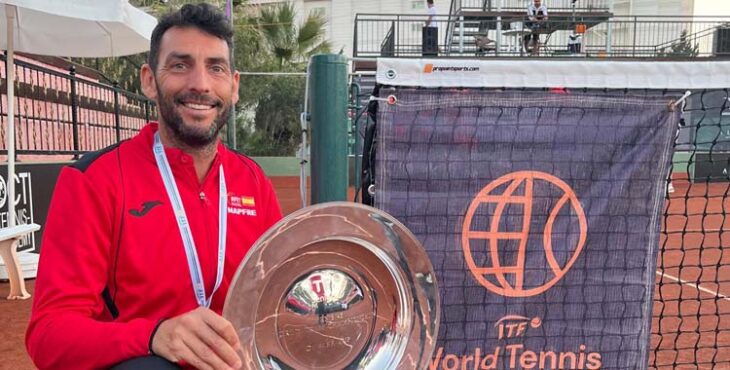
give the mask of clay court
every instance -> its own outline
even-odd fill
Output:
[[[730,187],[728,183],[694,184],[682,180],[673,182],[675,190],[670,196],[663,223],[660,244],[661,251],[657,264],[657,280],[652,326],[652,349],[649,360],[650,367],[664,370],[675,369],[715,369],[730,368],[730,254],[724,250],[730,247],[730,237],[725,230],[730,230],[730,220],[725,216],[730,206]],[[4,361],[0,362],[0,369],[33,369],[32,364],[25,351],[24,334],[30,314],[31,301],[9,301],[2,299],[0,304],[4,325],[0,329],[0,352]],[[298,196],[299,179],[295,177],[273,177],[273,182],[284,213],[288,214],[300,208],[301,204]],[[7,283],[0,283],[0,295],[5,295],[9,288]],[[34,281],[28,280],[29,291],[33,293]],[[348,199],[352,199],[355,190],[350,189]]]
[[[671,193],[665,215],[660,243],[660,253],[657,264],[657,275],[652,326],[652,346],[655,352],[650,353],[649,364],[660,369],[713,369],[730,368],[730,275],[730,253],[726,252],[730,244],[730,221],[727,217],[727,211],[730,206],[728,183],[692,184],[685,181],[674,181],[675,192]]]

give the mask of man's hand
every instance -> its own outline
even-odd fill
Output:
[[[232,324],[209,309],[200,307],[200,308],[162,322],[152,340],[151,349],[155,354],[173,362],[183,361],[201,370],[216,370],[239,369],[242,365],[237,353],[240,348],[240,342]]]

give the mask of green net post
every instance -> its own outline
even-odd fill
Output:
[[[347,78],[347,60],[343,55],[327,54],[322,54],[312,57],[310,81],[311,110],[311,200],[312,204],[334,201],[345,201],[347,197],[348,165],[347,160],[348,129],[347,122],[348,87]]]

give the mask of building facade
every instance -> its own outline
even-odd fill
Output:
[[[636,39],[651,38],[647,43],[670,43],[680,37],[681,31],[685,30],[691,36],[709,26],[699,21],[690,26],[673,25],[677,30],[662,31],[658,37],[654,25],[636,25],[626,16],[655,16],[664,17],[715,16],[727,13],[721,5],[728,0],[612,0],[611,9],[616,18],[612,26],[603,25],[592,30],[596,38],[604,38],[606,43],[621,43],[623,39],[632,41]],[[322,12],[328,21],[326,28],[326,34],[333,47],[333,52],[340,52],[348,56],[352,55],[355,19],[357,14],[398,14],[423,15],[425,20],[426,8],[426,0],[291,0],[297,10],[298,15],[301,19],[311,12]],[[448,15],[452,0],[434,0],[439,15]],[[274,5],[288,0],[251,0],[248,4],[252,7]],[[704,53],[713,46],[706,42],[709,38],[704,38],[697,41]],[[373,35],[373,39],[382,40],[384,31],[380,30]],[[401,31],[420,35],[417,30],[409,29]],[[552,0],[542,0],[550,8]],[[403,40],[411,36],[398,35]],[[525,8],[531,0],[524,0]],[[478,0],[460,0],[473,2]],[[500,0],[491,0],[493,4]]]
[[[332,50],[336,53],[342,50],[344,55],[352,56],[354,26],[356,14],[409,14],[426,16],[426,0],[370,0],[366,1],[360,0],[292,0],[299,18],[302,19],[312,12],[322,12],[327,18],[326,34],[332,45]],[[451,0],[434,0],[439,15],[448,15]],[[248,3],[250,7],[269,6],[284,2],[286,0],[252,0]]]
[[[722,4],[727,2],[721,0],[614,0],[614,14],[621,16],[701,16],[712,16],[723,15],[730,12],[723,10]]]

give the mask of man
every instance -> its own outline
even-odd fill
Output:
[[[438,23],[434,21],[434,18],[437,14],[437,10],[434,4],[434,0],[427,0],[427,13],[428,17],[426,21],[426,27],[437,28],[438,28]]]
[[[527,15],[528,21],[525,26],[533,31],[531,33],[524,36],[524,48],[534,54],[538,53],[540,39],[539,34],[545,23],[548,19],[548,14],[547,7],[543,4],[541,4],[541,0],[535,0],[527,7]]]
[[[42,369],[151,368],[177,368],[176,363],[203,369],[240,368],[239,341],[233,326],[220,316],[228,289],[238,266],[254,241],[282,216],[271,183],[253,161],[222,146],[217,135],[230,117],[232,105],[238,100],[239,74],[232,69],[231,50],[232,29],[222,14],[210,5],[188,5],[163,17],[153,32],[148,63],[140,69],[143,92],[158,104],[158,122],[146,125],[136,137],[95,153],[88,154],[60,174],[46,224],[31,320],[25,343],[36,366]]]
[[[438,23],[434,19],[437,13],[436,8],[434,4],[434,0],[427,0],[427,14],[428,16],[425,23],[425,26],[422,31],[422,56],[438,56]]]

